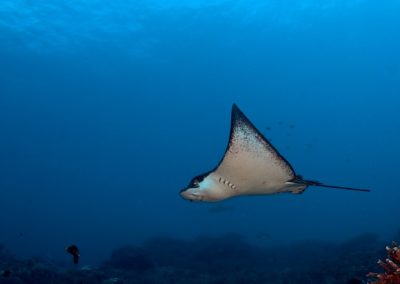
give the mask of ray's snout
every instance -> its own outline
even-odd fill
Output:
[[[190,188],[185,188],[180,191],[179,194],[183,199],[191,201],[200,201],[202,200],[202,196],[196,192],[196,189]]]
[[[186,192],[187,188],[185,188],[181,190],[180,189],[179,194],[182,198],[187,199],[186,197],[187,193]]]
[[[187,199],[184,197],[188,194],[184,193],[187,191],[187,188],[184,188],[179,191],[179,194],[182,198]]]

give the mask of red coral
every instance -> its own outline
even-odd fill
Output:
[[[379,260],[378,263],[385,271],[382,273],[370,273],[366,276],[371,277],[376,279],[376,281],[368,283],[372,284],[400,284],[400,247],[394,241],[392,247],[386,246],[388,257],[385,261]]]

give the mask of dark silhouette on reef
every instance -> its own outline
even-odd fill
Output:
[[[66,251],[73,256],[73,262],[74,264],[78,264],[80,255],[80,252],[77,246],[75,245],[71,245],[66,248]]]
[[[5,278],[9,277],[11,274],[11,270],[7,269],[6,269],[2,271],[1,275]]]

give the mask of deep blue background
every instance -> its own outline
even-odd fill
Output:
[[[370,0],[308,1],[122,1],[19,1],[3,0],[0,6],[0,241],[22,256],[40,255],[50,259],[65,259],[65,245],[76,243],[82,248],[84,263],[92,263],[107,257],[111,249],[122,244],[135,244],[160,234],[180,238],[236,232],[261,245],[271,245],[305,239],[341,240],[365,232],[375,232],[386,238],[399,228],[400,121],[399,117],[400,97],[400,4],[395,0],[379,2]],[[302,195],[282,195],[231,199],[220,204],[199,204],[183,201],[177,194],[193,176],[213,168],[225,150],[229,132],[230,108],[234,101],[304,177],[333,184],[373,189],[371,194],[310,188]],[[259,235],[270,235],[267,240]]]

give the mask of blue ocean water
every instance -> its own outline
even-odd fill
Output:
[[[254,245],[276,247],[304,240],[341,242],[365,233],[373,233],[388,241],[400,229],[399,216],[400,194],[397,171],[400,167],[400,120],[398,115],[400,104],[399,1],[345,0],[327,1],[260,0],[110,1],[53,1],[3,0],[0,5],[0,242],[21,259],[37,256],[57,262],[67,261],[64,246],[76,242],[82,251],[82,263],[93,265],[106,260],[115,248],[124,245],[138,245],[150,239],[162,236],[189,241],[199,236],[218,237],[228,233],[238,234]],[[232,103],[237,104],[302,176],[326,183],[372,189],[369,193],[310,188],[303,194],[235,198],[216,204],[187,202],[177,194],[196,175],[212,169],[222,157],[228,140]]]

